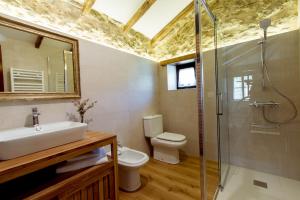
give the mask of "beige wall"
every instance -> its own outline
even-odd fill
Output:
[[[204,52],[203,56],[204,78],[204,117],[205,139],[205,143],[207,159],[210,160],[217,160],[218,158],[217,139],[217,127],[216,104],[216,96],[215,73],[215,56],[214,51],[211,50],[209,51]]]
[[[160,110],[163,115],[164,127],[164,131],[166,131],[185,135],[187,137],[188,143],[183,149],[186,154],[194,156],[199,156],[199,146],[198,131],[197,100],[197,96],[196,89],[172,90],[168,91],[167,80],[167,67],[160,67],[159,71],[160,73]]]
[[[158,78],[157,64],[152,61],[100,45],[82,40],[80,40],[79,45],[80,49],[81,81],[82,97],[99,101],[95,108],[87,113],[87,119],[92,119],[89,125],[89,130],[95,130],[112,132],[118,135],[118,139],[125,145],[148,153],[148,146],[144,137],[142,116],[158,113]],[[69,119],[69,114],[76,114],[73,106],[70,100],[55,100],[53,101],[32,101],[0,102],[0,129],[4,129],[24,126],[27,117],[30,122],[30,115],[32,106],[37,106],[41,113],[40,119],[41,123],[55,122]]]
[[[148,153],[148,147],[144,136],[143,127],[143,116],[155,114],[159,112],[158,72],[158,66],[155,62],[113,49],[88,42],[80,42],[82,90],[82,95],[86,98],[88,97],[98,101],[97,105],[90,115],[93,119],[89,129],[108,131],[118,134],[118,139],[125,145]]]
[[[300,10],[300,0],[297,1],[298,5],[298,28],[300,25],[300,14],[299,16]]]
[[[183,149],[187,155],[199,156],[199,142],[197,100],[197,89],[168,90],[167,83],[167,67],[160,67],[160,110],[164,117],[164,127],[165,131],[168,131],[182,134],[186,136],[188,140],[187,146]],[[217,160],[217,142],[216,123],[215,90],[214,67],[214,51],[209,51],[204,53],[204,80],[205,78],[204,90],[205,110],[204,117],[205,129],[206,143],[205,141],[207,158],[210,160]]]

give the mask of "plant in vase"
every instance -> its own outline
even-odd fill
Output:
[[[89,102],[90,100],[88,99],[84,99],[86,100],[77,100],[73,101],[74,106],[77,108],[77,112],[79,113],[80,117],[80,122],[83,123],[84,123],[84,116],[86,112],[90,109],[94,107],[97,102],[98,101],[94,101],[90,103]]]

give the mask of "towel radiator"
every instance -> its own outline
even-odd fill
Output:
[[[44,77],[44,73],[43,71],[29,70],[13,68],[10,68],[11,84],[11,91],[14,92],[45,92]]]

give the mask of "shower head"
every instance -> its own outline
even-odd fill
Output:
[[[264,19],[260,21],[260,28],[264,29],[266,32],[267,28],[271,25],[271,19],[267,18],[269,19]]]
[[[264,19],[260,21],[260,29],[261,27],[264,31],[264,40],[267,40],[267,30],[268,28],[271,24],[271,19],[269,18],[265,19]]]

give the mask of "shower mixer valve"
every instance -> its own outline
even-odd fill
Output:
[[[271,106],[275,107],[280,105],[280,103],[274,102],[273,101],[263,102],[253,101],[255,102],[249,103],[249,106],[252,106],[257,108],[260,107],[267,106]]]

